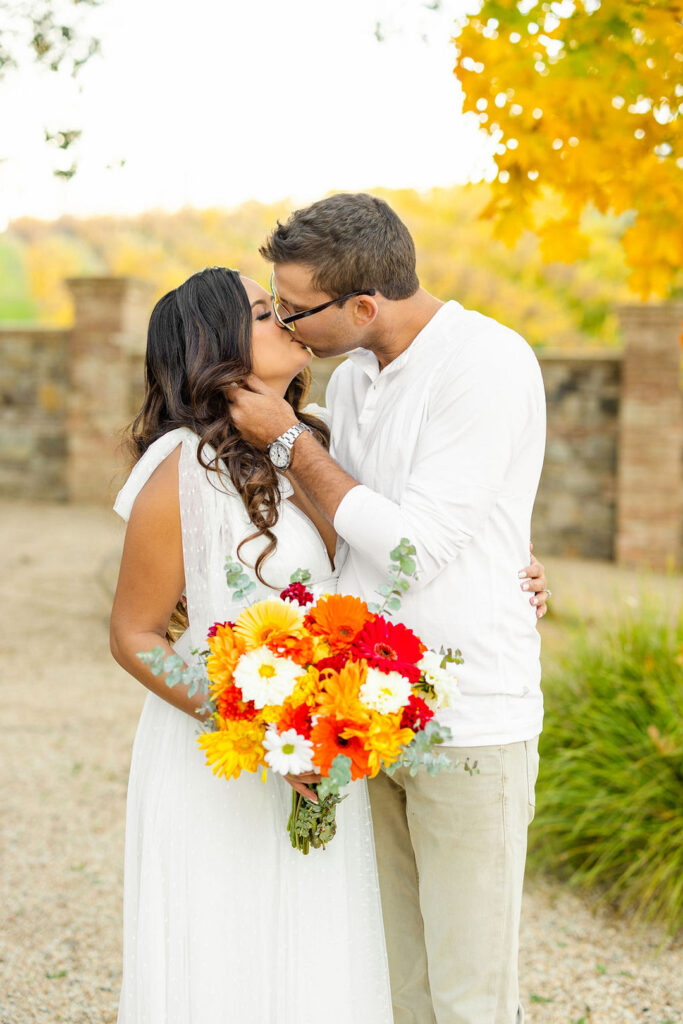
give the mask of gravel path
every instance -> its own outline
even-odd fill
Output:
[[[115,1023],[120,977],[121,901],[125,796],[131,744],[143,696],[142,689],[115,665],[108,653],[107,620],[112,582],[115,577],[123,530],[107,510],[5,503],[0,503],[3,549],[0,555],[6,595],[0,639],[1,662],[2,756],[0,763],[0,818],[3,824],[0,869],[0,1024]],[[594,916],[589,905],[557,883],[536,879],[527,886],[522,938],[521,982],[528,1024],[607,1024],[683,1022],[683,947],[665,942],[656,931],[630,932],[624,923],[602,913]],[[587,568],[574,563],[552,563],[553,590],[559,595],[565,578],[568,593]]]

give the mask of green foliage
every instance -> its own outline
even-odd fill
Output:
[[[350,783],[351,779],[351,760],[348,756],[341,754],[337,754],[333,760],[327,776],[318,784],[316,792],[319,799],[324,799],[331,794],[338,795],[341,789]]]
[[[102,0],[25,0],[21,3],[11,0],[0,0],[0,86],[7,75],[29,62],[55,73],[66,72],[75,78],[86,64],[101,51],[100,40],[89,33],[84,25],[83,10],[100,6]],[[71,128],[52,131],[44,130],[45,141],[63,154],[81,136],[81,130]],[[69,166],[57,167],[52,172],[58,177],[68,180],[76,173],[77,161],[70,161]]]
[[[165,675],[165,684],[171,688],[177,685],[184,685],[188,687],[188,697],[193,697],[199,690],[204,696],[208,696],[208,681],[203,665],[197,665],[185,666],[182,658],[178,654],[167,655],[165,649],[159,644],[148,652],[138,652],[137,656],[150,670],[156,676]]]
[[[659,921],[673,934],[683,926],[683,615],[672,616],[651,598],[614,624],[603,626],[599,635],[584,624],[577,626],[572,644],[546,678],[546,717],[541,742],[541,769],[538,783],[536,818],[530,834],[530,864],[552,870],[578,886],[590,887],[619,908],[634,914],[637,919]]]
[[[0,36],[0,80],[10,72],[23,64],[26,58],[54,72],[66,69],[74,77],[86,63],[100,51],[100,41],[82,31],[80,20],[74,13],[76,7],[98,7],[102,0],[71,0],[70,4],[61,0],[32,0],[19,4],[10,0],[0,0],[0,14],[2,18],[2,32]]]
[[[307,855],[311,846],[324,849],[327,843],[333,839],[336,833],[336,806],[346,797],[341,797],[338,792],[330,792],[322,797],[320,793],[322,783],[312,788],[317,790],[318,802],[315,803],[293,790],[291,814],[287,826],[292,847]],[[338,755],[337,759],[344,755]]]
[[[464,659],[460,650],[461,649],[455,649],[442,647],[440,651],[443,655],[441,663],[441,667],[444,668],[449,664],[459,665],[464,663]]]
[[[336,807],[345,797],[341,796],[340,790],[351,782],[351,758],[339,753],[332,762],[328,775],[317,784],[310,787],[315,791],[319,802],[315,803],[297,792],[293,791],[291,812],[287,827],[293,847],[307,855],[310,847],[323,849],[336,835]]]
[[[385,599],[382,604],[368,604],[370,611],[383,615],[389,615],[400,609],[402,598],[409,588],[411,578],[417,579],[415,556],[417,551],[407,538],[403,538],[398,546],[390,554],[391,562],[388,572],[390,582],[379,586],[376,591]]]
[[[416,776],[420,767],[424,767],[431,777],[442,771],[451,771],[462,766],[464,770],[470,774],[478,774],[477,764],[470,765],[468,758],[464,763],[452,760],[445,754],[435,749],[451,739],[451,733],[449,728],[438,723],[435,719],[431,719],[422,731],[417,733],[412,741],[402,752],[399,758],[389,766],[384,766],[387,773],[390,777],[400,768],[407,768],[411,776]]]
[[[290,584],[299,583],[306,585],[311,582],[311,575],[310,570],[298,569],[290,576]]]
[[[0,321],[20,321],[33,320],[37,313],[36,305],[31,296],[27,272],[21,246],[6,236],[0,236]]]
[[[244,573],[242,564],[227,558],[225,562],[226,581],[228,588],[234,590],[233,597],[235,601],[240,601],[245,600],[250,593],[255,589],[255,583]]]

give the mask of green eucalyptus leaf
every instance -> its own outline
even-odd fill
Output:
[[[164,647],[158,645],[148,652],[137,652],[137,656],[143,663],[149,667],[151,672],[155,675],[161,675],[164,671],[164,660],[166,656],[166,651]]]
[[[350,783],[351,779],[351,759],[347,756],[339,753],[334,759],[332,763],[327,777],[323,778],[318,789],[318,795],[324,797],[331,794],[338,794],[341,789]]]
[[[290,583],[297,583],[308,584],[311,580],[311,574],[309,570],[303,569],[298,569],[290,576]]]

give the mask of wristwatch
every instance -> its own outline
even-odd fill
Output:
[[[285,470],[289,467],[291,460],[291,453],[294,442],[299,435],[304,431],[312,432],[311,428],[302,422],[298,422],[277,438],[268,446],[267,450],[271,461],[276,468],[281,471]]]

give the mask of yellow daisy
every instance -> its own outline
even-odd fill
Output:
[[[297,707],[305,703],[311,708],[315,707],[318,701],[320,693],[320,686],[319,673],[317,669],[311,666],[304,675],[299,678],[293,691],[288,699],[288,703],[293,707]]]
[[[265,724],[253,721],[224,721],[217,716],[221,727],[218,731],[200,734],[197,741],[200,747],[205,753],[207,764],[211,766],[213,773],[226,778],[237,778],[243,770],[254,773],[261,764],[265,764],[263,741],[265,734]]]
[[[260,715],[263,721],[270,724],[278,724],[283,706],[275,704],[276,705],[265,705],[260,711]]]
[[[303,617],[297,606],[278,600],[265,600],[257,603],[241,612],[234,626],[234,632],[242,641],[248,651],[264,646],[268,642],[276,642],[280,638],[303,635]]]
[[[388,766],[398,759],[402,748],[413,740],[414,733],[410,728],[400,728],[401,714],[382,714],[372,713],[372,720],[368,728],[363,732],[359,731],[354,735],[363,735],[365,748],[368,753],[368,760],[371,777],[376,777],[383,763]]]

